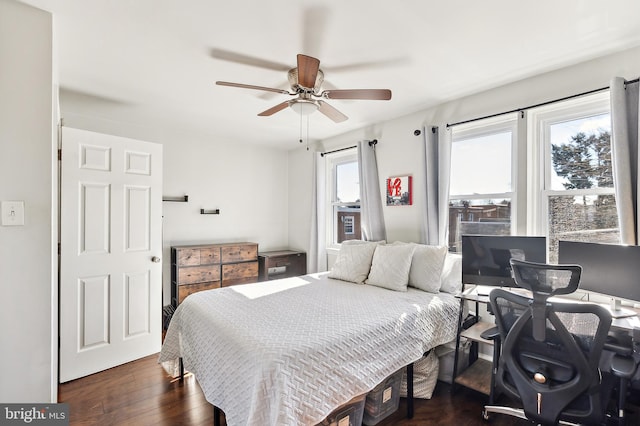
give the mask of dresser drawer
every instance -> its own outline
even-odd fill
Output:
[[[258,271],[258,262],[256,261],[254,262],[245,262],[233,264],[226,264],[222,265],[222,278],[223,282],[231,281],[241,279],[249,278],[253,280],[253,282],[257,281]]]
[[[176,262],[179,267],[216,264],[220,263],[220,247],[211,248],[203,248],[181,249],[177,251],[177,257]]]
[[[221,255],[219,246],[214,248],[204,248],[200,249],[200,265],[220,264],[221,259]]]
[[[222,263],[237,262],[246,261],[257,260],[258,248],[257,244],[246,244],[222,246],[221,250],[221,259]]]
[[[205,265],[203,266],[197,266],[181,268],[178,271],[178,278],[177,276],[178,285],[207,282],[216,281],[220,280],[220,265]]]
[[[178,299],[177,304],[181,303],[188,295],[204,290],[208,290],[218,288],[220,288],[220,281],[213,282],[197,283],[194,284],[182,285],[178,287]]]
[[[200,248],[195,248],[193,249],[181,249],[176,251],[176,264],[181,267],[182,266],[195,266],[200,265]]]

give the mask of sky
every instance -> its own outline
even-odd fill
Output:
[[[359,191],[359,178],[357,161],[339,164],[337,167],[337,180],[338,184],[337,193],[338,199],[342,202],[354,202],[360,198]]]

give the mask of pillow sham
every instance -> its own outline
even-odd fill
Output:
[[[407,291],[409,276],[415,245],[409,244],[393,244],[391,245],[378,245],[375,249],[372,261],[371,269],[365,284],[372,285],[396,291]]]
[[[336,260],[328,275],[329,278],[339,279],[360,284],[364,282],[369,273],[374,252],[378,244],[370,242],[364,242],[356,244],[342,244]]]
[[[421,290],[433,293],[439,293],[441,286],[441,277],[447,249],[445,246],[440,246],[419,244],[415,244],[415,249],[413,255],[409,278],[409,286],[417,288]]]
[[[459,254],[447,253],[445,257],[443,266],[440,291],[454,294],[462,290],[462,256]]]

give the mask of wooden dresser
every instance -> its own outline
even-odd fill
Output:
[[[237,284],[253,283],[258,281],[258,244],[249,242],[234,243],[190,245],[176,246],[171,246],[171,281],[172,303],[175,308],[188,295],[198,291],[222,287]]]
[[[289,250],[281,250],[279,251],[259,252],[259,280],[264,281],[282,278],[297,276],[306,274],[306,253],[304,252]]]

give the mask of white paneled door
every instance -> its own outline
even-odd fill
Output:
[[[61,240],[60,288],[60,383],[81,377],[158,352],[161,346],[162,304],[161,222],[162,194],[162,145],[63,127],[62,137]]]

